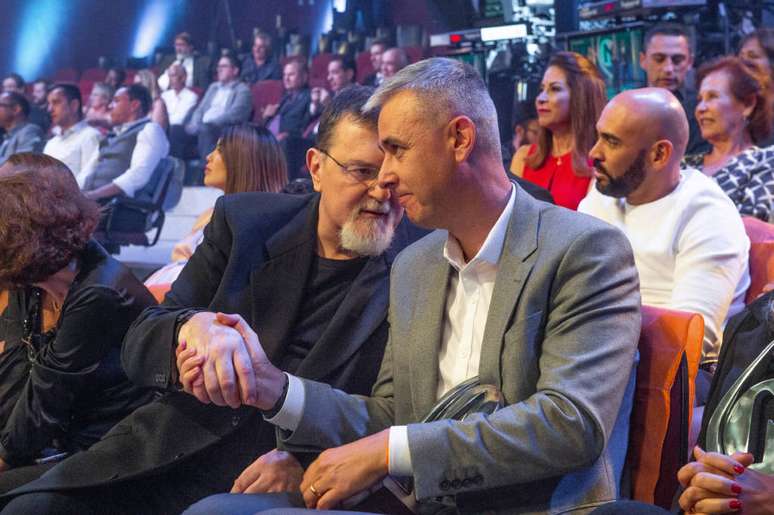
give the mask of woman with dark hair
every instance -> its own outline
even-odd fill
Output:
[[[32,477],[41,473],[40,467],[25,467],[52,450],[58,453],[82,450],[94,443],[116,423],[151,398],[152,392],[137,388],[129,382],[120,364],[121,345],[125,332],[143,309],[155,303],[150,294],[129,270],[109,256],[91,237],[99,218],[99,207],[82,195],[71,172],[58,160],[41,154],[14,154],[0,169],[0,290],[8,290],[7,305],[0,319],[0,341],[4,342],[0,354],[0,493],[13,483],[13,477]],[[11,473],[5,470],[23,467]]]
[[[761,84],[738,57],[723,57],[707,63],[700,67],[697,73],[697,83],[699,87],[699,99],[695,112],[703,138],[713,146],[708,153],[685,157],[685,164],[697,168],[707,175],[712,177],[732,200],[741,214],[754,216],[767,222],[772,215],[774,204],[774,148],[756,146],[767,139],[771,131],[771,105],[766,100]]]
[[[593,173],[587,157],[596,140],[596,123],[607,100],[604,81],[595,65],[582,55],[572,52],[558,52],[551,57],[540,87],[540,92],[535,101],[538,115],[539,130],[537,144],[520,148],[514,157],[512,168],[515,174],[550,191],[557,204],[574,210],[587,193]]]
[[[222,190],[226,194],[255,191],[280,192],[288,181],[287,167],[283,151],[273,135],[268,129],[252,124],[244,124],[226,127],[214,150],[207,157],[204,179],[204,185]],[[195,223],[190,234],[175,246],[172,253],[172,262],[157,271],[146,280],[145,284],[159,297],[177,277],[203,238],[204,227],[209,223],[213,211],[211,207],[201,215]]]

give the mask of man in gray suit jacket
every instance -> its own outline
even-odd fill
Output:
[[[221,57],[217,65],[217,74],[218,80],[209,86],[201,102],[192,114],[191,118],[185,129],[190,134],[198,136],[198,149],[199,155],[203,160],[213,150],[225,126],[243,123],[249,119],[252,111],[252,97],[249,87],[239,80],[241,63],[236,57],[230,54],[226,54]]]
[[[391,274],[389,343],[371,397],[352,396],[322,384],[281,373],[264,358],[256,359],[259,403],[269,421],[278,426],[281,443],[288,448],[327,448],[306,470],[300,490],[306,507],[327,509],[375,485],[388,474],[413,478],[415,497],[427,507],[440,497],[456,511],[530,514],[583,513],[617,498],[626,451],[640,323],[640,298],[631,249],[624,235],[606,223],[535,200],[507,179],[502,166],[495,108],[480,77],[472,68],[452,59],[433,58],[408,67],[380,87],[364,109],[379,110],[379,137],[386,156],[373,189],[396,196],[411,220],[420,225],[440,229],[406,249],[397,259]],[[475,375],[502,390],[506,406],[492,415],[472,414],[462,421],[419,423],[446,390]],[[288,499],[222,496],[193,505],[189,513],[225,513],[230,503],[251,502],[253,511],[274,507]],[[260,354],[260,342],[243,321],[234,324]]]
[[[23,95],[15,92],[5,92],[0,97],[0,125],[7,134],[0,144],[0,164],[4,163],[11,154],[22,152],[41,152],[44,145],[44,137],[42,129],[37,125],[29,122],[30,104]]]

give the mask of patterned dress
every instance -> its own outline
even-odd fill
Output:
[[[716,172],[712,177],[735,204],[740,214],[752,216],[767,222],[774,222],[774,146],[761,148],[756,146],[752,146],[731,159],[727,164]],[[693,167],[703,171],[703,161],[705,154],[696,154],[684,157],[683,166]]]

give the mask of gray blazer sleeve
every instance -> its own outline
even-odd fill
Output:
[[[212,122],[216,125],[221,126],[243,123],[249,119],[252,112],[252,95],[248,86],[241,82],[236,85],[233,100],[222,116],[219,117]]]
[[[206,91],[203,97],[197,106],[193,111],[186,126],[186,131],[190,134],[197,134],[201,125],[203,116],[211,104],[215,89],[215,85],[213,83]]]
[[[17,138],[17,145],[14,153],[25,152],[41,152],[44,146],[44,135],[42,129],[38,126],[33,124],[29,124],[21,130]]]

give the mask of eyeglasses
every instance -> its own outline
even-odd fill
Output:
[[[347,176],[359,182],[371,185],[378,178],[379,172],[379,168],[354,164],[350,165],[344,165],[323,149],[318,148],[319,151],[329,157],[338,166],[342,169]]]

